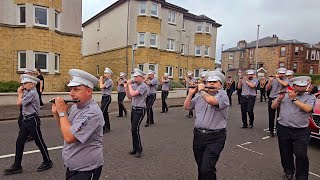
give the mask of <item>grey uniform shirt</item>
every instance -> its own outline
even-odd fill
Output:
[[[156,93],[156,91],[158,87],[158,79],[154,78],[150,80],[150,85],[148,85],[148,94],[152,94]]]
[[[226,128],[228,113],[229,105],[230,105],[229,100],[229,99],[225,90],[219,90],[214,96],[216,97],[219,103],[219,105],[215,106],[213,106],[207,103],[203,98],[200,93],[197,93],[193,99],[192,98],[191,109],[194,109],[196,114],[195,126],[196,128],[213,129],[211,130]]]
[[[139,84],[139,86],[137,83],[133,84],[132,83],[132,87],[134,91],[138,91],[139,93],[139,95],[132,97],[131,105],[135,107],[146,107],[146,99],[148,91],[148,86],[144,83]]]
[[[189,84],[187,83],[191,82],[197,84],[197,80],[194,78],[189,79],[191,78],[187,78],[186,84],[186,88],[189,89]]]
[[[63,148],[62,153],[62,157],[64,161],[65,166],[72,170],[83,171],[87,171],[92,170],[101,166],[104,164],[103,151],[103,130],[104,120],[102,112],[100,108],[96,102],[91,99],[91,100],[80,106],[74,104],[70,109],[68,117],[71,124],[69,131],[76,137],[77,141],[73,143],[69,144],[65,142]]]
[[[170,79],[165,79],[167,80],[163,80],[162,83],[162,90],[165,91],[169,91],[170,85]]]
[[[273,79],[271,83],[272,83],[271,86],[270,93],[269,97],[272,98],[277,98],[278,96],[279,91],[286,89],[286,86],[284,86],[281,84],[275,79]],[[285,79],[283,80],[287,82],[287,79]]]
[[[125,92],[125,89],[123,83],[128,80],[124,79],[120,79],[119,82],[120,80],[120,84],[118,84],[117,88],[118,92]]]
[[[244,79],[242,82],[242,91],[241,95],[246,95],[244,96],[248,95],[255,96],[257,95],[256,90],[256,88],[252,88],[251,89],[245,81]],[[255,84],[255,87],[257,87],[258,83],[258,80],[254,78],[250,80],[248,80],[248,81]]]
[[[111,95],[112,92],[113,82],[111,78],[110,78],[106,79],[106,80],[104,84],[104,88],[102,90],[102,95]]]
[[[285,94],[285,96],[282,100],[280,106],[281,111],[278,118],[278,122],[282,125],[287,127],[298,128],[304,128],[309,126],[309,118],[312,112],[308,113],[302,110],[297,106],[289,99],[288,94]],[[296,97],[298,100],[313,107],[315,106],[316,99],[315,96],[311,95],[305,93],[305,94]]]
[[[38,94],[35,88],[30,90],[29,91],[25,90],[24,91],[22,99],[22,115],[25,116],[29,115],[34,113],[39,114],[40,108],[40,102]]]

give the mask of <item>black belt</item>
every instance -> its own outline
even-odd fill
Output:
[[[142,107],[132,106],[132,109],[135,110],[144,110],[145,108],[146,107]]]
[[[243,97],[247,98],[256,97],[254,95],[242,95]]]
[[[80,171],[72,170],[69,168],[67,168],[67,172],[68,171],[71,173],[91,173],[97,169],[101,167],[101,166],[97,168],[92,170],[86,171]]]
[[[23,119],[28,119],[32,118],[36,116],[38,116],[38,114],[37,113],[33,113],[25,116],[23,116]]]
[[[227,130],[225,128],[219,129],[210,129],[196,128],[195,126],[195,129],[201,133],[206,134],[218,133],[219,132]]]
[[[104,97],[110,96],[111,95],[105,94],[101,95]]]
[[[169,92],[169,90],[161,90],[164,92]]]

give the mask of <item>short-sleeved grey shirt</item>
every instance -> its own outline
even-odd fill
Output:
[[[225,90],[219,90],[217,94],[212,95],[218,99],[219,105],[215,106],[209,105],[203,98],[200,93],[197,93],[193,99],[192,98],[191,109],[195,109],[196,116],[195,125],[196,128],[201,128],[214,130],[215,129],[219,129],[226,128],[228,113],[229,105],[230,107],[229,99]]]
[[[280,114],[278,118],[278,122],[282,125],[287,127],[298,128],[304,128],[309,126],[309,118],[311,113],[312,112],[308,113],[302,110],[297,106],[289,99],[288,94],[285,94],[285,96],[282,100],[280,106],[280,110],[281,108]],[[305,93],[305,94],[296,97],[298,100],[313,107],[315,106],[316,99],[314,95],[310,95]]]
[[[134,83],[136,84],[132,84],[132,87],[134,91],[138,91],[139,93],[139,95],[132,97],[131,105],[135,107],[146,107],[146,99],[148,91],[148,86],[144,83],[139,83],[141,84]]]
[[[165,91],[169,91],[170,85],[170,79],[165,79],[167,80],[163,80],[162,83],[162,90]]]
[[[22,115],[25,116],[29,115],[34,113],[39,114],[40,108],[40,102],[38,94],[36,91],[35,87],[34,89],[28,90],[30,91],[24,90],[24,91],[22,99]]]
[[[72,170],[83,171],[87,171],[92,170],[101,166],[104,164],[103,151],[103,130],[104,120],[102,112],[100,108],[96,102],[91,99],[83,105],[79,105],[74,104],[70,109],[68,117],[72,127],[68,130],[77,138],[77,141],[73,143],[69,144],[65,142],[63,148],[62,153],[62,157],[64,161],[65,166]]]
[[[246,96],[248,95],[255,96],[257,95],[256,90],[256,88],[252,88],[251,89],[245,81],[244,79],[242,82],[242,92],[241,94]],[[257,87],[258,83],[258,80],[254,78],[248,81],[255,84],[255,87]]]
[[[158,86],[158,79],[154,78],[150,80],[150,85],[148,85],[149,90],[148,88],[148,94],[152,94],[156,93]]]
[[[104,84],[104,88],[102,90],[102,95],[111,95],[113,86],[113,82],[111,78],[110,78],[106,79],[106,80]]]
[[[124,79],[120,79],[120,84],[118,84],[117,88],[118,92],[125,92],[125,89],[123,83],[128,80]]]
[[[269,97],[272,98],[277,98],[278,96],[279,91],[286,89],[286,86],[284,86],[281,84],[275,79],[273,79],[271,83],[272,83],[271,86],[270,93]],[[287,82],[287,79],[285,79],[283,80]]]
[[[191,78],[187,78],[186,84],[186,88],[189,89],[189,84],[187,83],[193,83],[197,84],[197,80],[194,78],[189,79]]]

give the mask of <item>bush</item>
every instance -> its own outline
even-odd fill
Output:
[[[18,87],[19,89],[20,83],[16,81],[3,82],[5,81],[0,81],[0,92],[17,92]]]
[[[171,81],[170,82],[170,90],[172,90],[174,88],[184,88],[185,86],[179,82]],[[162,85],[159,84],[158,87],[157,91],[161,91],[162,89]]]

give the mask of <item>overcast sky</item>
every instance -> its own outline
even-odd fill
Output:
[[[218,28],[216,61],[220,60],[221,50],[221,45],[224,44],[224,49],[236,46],[237,42],[240,40],[245,40],[249,42],[256,40],[257,34],[257,25],[260,24],[260,38],[271,36],[275,34],[281,39],[285,40],[294,39],[313,44],[320,42],[320,0],[222,0],[166,0],[171,3],[189,10],[189,12],[198,15],[204,14],[222,25],[222,27]],[[117,0],[82,0],[83,16],[83,22],[84,22],[116,1]]]

